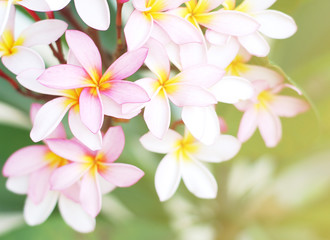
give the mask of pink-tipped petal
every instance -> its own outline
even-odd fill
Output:
[[[239,37],[238,40],[240,43],[249,53],[258,57],[264,57],[268,55],[270,50],[270,47],[267,41],[257,32],[255,33]]]
[[[78,13],[82,20],[89,26],[98,30],[102,30],[104,31],[108,29],[110,25],[110,13],[109,6],[107,0],[94,0],[92,4],[89,0],[74,0],[75,6]]]
[[[145,14],[137,10],[135,10],[131,15],[128,20],[125,26],[124,31],[128,48],[129,51],[131,51],[139,48],[142,47],[149,38],[153,27],[153,20],[150,14]]]
[[[182,114],[182,119],[187,128],[192,135],[201,142],[208,145],[213,144],[216,139],[220,133],[220,129],[219,120],[216,112],[214,106],[210,106],[208,107],[183,107]]]
[[[197,159],[202,160],[208,162],[219,162],[226,161],[232,158],[239,152],[241,145],[241,144],[238,140],[238,139],[230,135],[218,135],[218,136],[214,143],[213,144],[208,146],[204,145],[200,145],[197,152],[193,154]]]
[[[31,49],[21,46],[16,46],[15,48],[16,52],[12,54],[7,56],[3,56],[1,59],[3,64],[7,68],[12,72],[17,75],[24,71],[32,68],[39,69],[44,69],[45,67],[44,62],[41,56],[35,51]]]
[[[274,113],[275,114],[282,117],[293,117],[308,110],[310,108],[309,104],[305,101],[300,99],[288,96],[274,96],[274,97],[271,103],[270,102],[270,107]]]
[[[83,233],[87,233],[92,232],[95,228],[96,223],[95,219],[87,214],[84,210],[80,204],[73,201],[63,195],[61,195],[58,202],[58,205],[61,215],[66,223],[76,231]]]
[[[186,20],[177,16],[167,13],[157,13],[157,15],[153,15],[155,19],[155,21],[169,36],[175,43],[180,45],[183,44],[195,42],[200,43],[204,42],[203,41],[203,37],[202,33],[189,22]]]
[[[101,94],[101,98],[103,105],[103,107],[104,115],[111,116],[115,118],[122,119],[130,119],[138,115],[141,112],[142,106],[141,109],[135,109],[135,105],[144,105],[142,104],[127,104],[121,105],[117,103],[108,97]],[[127,109],[126,111],[126,107],[131,107],[129,106],[123,107],[126,105],[134,105],[133,108],[134,109]],[[125,111],[122,109],[125,108]]]
[[[61,157],[74,162],[85,163],[84,158],[85,156],[88,152],[87,148],[76,141],[64,139],[47,139],[45,142],[52,152]]]
[[[79,105],[80,115],[82,121],[92,133],[98,133],[103,123],[104,118],[103,113],[103,106],[100,98],[100,94],[98,89],[92,88],[84,88],[80,95],[79,101]]]
[[[253,86],[250,81],[240,77],[227,76],[222,79],[215,85],[211,88],[211,91],[220,103],[221,102],[232,104],[242,101],[250,99],[254,94],[254,90]]]
[[[279,117],[273,114],[272,112],[264,110],[265,111],[259,111],[258,118],[258,125],[260,133],[262,137],[265,142],[266,146],[271,148],[276,146],[280,140],[282,135],[282,130],[281,123]]]
[[[246,141],[252,136],[255,131],[257,127],[258,119],[258,112],[252,107],[245,112],[241,120],[238,132],[238,138],[241,142],[245,142]]]
[[[196,85],[184,84],[175,84],[175,91],[168,93],[168,96],[171,101],[177,106],[181,107],[186,106],[193,106],[204,107],[216,104],[217,102],[216,98],[214,97],[212,93],[205,89],[197,86]]]
[[[99,213],[101,209],[102,201],[101,191],[100,188],[99,183],[96,177],[96,172],[90,172],[86,174],[85,175],[82,180],[81,187],[80,198],[81,204],[84,210],[92,217],[96,217]]]
[[[181,174],[179,161],[176,158],[175,154],[167,154],[161,161],[157,168],[155,176],[155,187],[160,201],[165,201],[171,198],[176,191],[179,185],[181,178]]]
[[[254,18],[259,22],[261,26],[260,25],[259,31],[265,35],[271,38],[279,39],[283,39],[291,37],[297,30],[297,26],[293,18],[281,12],[273,10],[266,10],[254,14]]]
[[[29,47],[37,45],[47,45],[59,39],[64,33],[68,26],[68,24],[63,21],[55,19],[51,19],[47,20],[43,20],[35,23],[31,25],[23,31],[20,35],[24,40],[23,45],[24,46]]]
[[[52,133],[61,121],[66,113],[71,107],[74,103],[66,101],[68,99],[64,97],[60,97],[46,103],[38,112],[35,118],[34,124],[30,134],[31,139],[35,142],[42,141],[40,140],[44,139]]]
[[[130,103],[141,103],[148,102],[150,99],[148,95],[145,90],[138,85],[132,82],[119,80],[115,80],[110,82],[110,89],[102,91],[101,92],[102,94],[110,98],[119,104]]]
[[[67,30],[66,33],[66,39],[70,49],[83,67],[88,73],[92,78],[97,74],[101,74],[102,70],[102,63],[100,54],[97,47],[93,41],[89,36],[82,32],[75,30]]]
[[[93,85],[89,79],[87,72],[82,68],[78,66],[65,64],[66,65],[59,65],[51,67],[45,70],[43,74],[37,80],[42,84],[48,87],[58,89],[72,89],[93,86]]]
[[[116,186],[121,187],[129,187],[133,185],[139,181],[144,175],[144,172],[140,169],[132,165],[120,163],[108,163],[110,164],[105,164],[106,168],[104,171],[100,171],[100,175],[108,181]]]
[[[182,136],[173,130],[169,129],[165,135],[162,139],[160,139],[156,137],[150,132],[144,135],[140,138],[140,141],[144,148],[145,148],[149,151],[153,152],[166,154],[167,153],[174,151],[176,147],[176,142],[183,138],[182,137]]]
[[[59,193],[54,191],[48,191],[47,195],[46,195],[41,203],[37,204],[33,203],[29,198],[26,199],[24,207],[24,218],[27,224],[31,226],[35,226],[40,224],[44,222],[50,215],[54,209],[56,205],[58,199]]]
[[[256,32],[259,27],[259,23],[247,14],[241,12],[235,11],[220,10],[212,13],[204,14],[202,16],[198,16],[198,22],[202,25],[217,32],[224,34],[235,36],[242,36]]]
[[[29,174],[37,170],[42,168],[48,164],[45,157],[49,150],[46,146],[28,146],[17,151],[10,156],[6,162],[3,168],[3,175],[7,177],[12,176],[20,176]]]
[[[16,194],[20,194],[23,195],[27,194],[29,185],[29,180],[27,174],[26,176],[10,177],[7,179],[6,184],[6,188],[10,191]]]
[[[181,166],[182,178],[188,190],[196,196],[200,198],[211,199],[215,198],[217,194],[218,187],[216,181],[213,176],[208,169],[199,162],[192,159],[185,161],[186,160],[181,161]]]
[[[105,154],[106,158],[106,162],[111,163],[118,159],[118,158],[121,154],[124,148],[125,142],[125,136],[121,126],[115,126],[117,127],[112,127],[108,130],[103,138],[103,142],[101,151]]]
[[[149,129],[155,136],[159,138],[163,138],[167,131],[169,127],[170,123],[170,107],[169,103],[168,98],[164,90],[160,90],[160,92],[152,98],[150,102],[146,104],[146,106],[144,112],[144,118],[147,125]]]
[[[113,63],[108,69],[105,73],[104,76],[110,75],[110,79],[117,80],[122,80],[130,76],[136,72],[142,65],[144,62],[146,58],[148,53],[148,49],[146,48],[139,48],[139,49],[132,51],[127,52],[124,54]]]
[[[50,184],[51,182],[51,188],[54,190],[63,190],[71,186],[75,183],[81,179],[81,177],[89,171],[89,168],[85,168],[82,164],[78,163],[72,163],[67,165],[66,165],[59,168],[55,170],[51,177]]]
[[[101,149],[102,141],[102,137],[100,131],[95,134],[91,132],[81,120],[80,115],[75,109],[71,109],[69,112],[69,119],[68,117],[70,129],[73,135],[81,142],[85,145],[92,150],[97,150]]]
[[[52,167],[47,166],[34,172],[30,175],[29,180],[28,198],[36,205],[41,203],[50,189],[50,177],[53,171]]]

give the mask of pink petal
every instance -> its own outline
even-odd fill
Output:
[[[288,96],[274,96],[274,98],[270,104],[270,107],[276,116],[277,115],[283,117],[293,117],[308,110],[310,108],[308,103],[306,101],[296,98]]]
[[[105,164],[106,168],[104,171],[100,171],[100,175],[108,181],[116,186],[121,187],[129,187],[133,185],[139,181],[144,175],[144,172],[138,168],[132,165],[120,163],[108,163],[110,164]]]
[[[260,27],[257,21],[247,14],[236,11],[220,10],[215,12],[204,14],[202,16],[198,16],[197,21],[202,25],[217,32],[229,35],[236,36],[242,36],[254,33]]]
[[[6,68],[7,68],[12,72],[17,75],[22,72],[29,69],[33,68],[40,69],[44,69],[45,67],[44,62],[41,56],[35,51],[31,49],[21,46],[15,46],[16,52],[10,55],[1,57],[2,61],[2,62]]]
[[[277,145],[281,138],[282,134],[282,130],[281,123],[279,117],[273,114],[272,112],[264,110],[265,111],[259,111],[258,118],[258,125],[261,135],[264,140],[267,147],[274,147]]]
[[[270,47],[266,40],[257,32],[255,33],[244,36],[240,36],[238,39],[240,43],[249,53],[258,57],[263,57],[267,56],[270,50]]]
[[[155,187],[160,200],[161,201],[165,201],[172,197],[173,195],[176,191],[179,185],[181,178],[180,165],[178,160],[176,159],[175,154],[167,154],[161,161],[157,168],[155,176]]]
[[[240,74],[241,76],[242,77],[247,79],[253,82],[258,81],[263,81],[267,83],[270,88],[273,88],[284,82],[284,76],[273,70],[261,66],[253,65],[245,65],[249,68],[247,70]]]
[[[35,118],[34,124],[30,134],[31,139],[36,142],[46,138],[48,136],[54,131],[61,121],[66,113],[71,107],[74,103],[67,101],[67,98],[63,97],[59,97],[44,104],[42,108],[38,112]]]
[[[102,149],[101,151],[105,154],[106,158],[106,162],[111,163],[118,159],[118,158],[121,154],[124,148],[125,142],[125,136],[121,126],[115,126],[117,127],[112,127],[108,130],[103,139]]]
[[[34,172],[30,175],[29,180],[28,198],[35,204],[40,204],[45,197],[47,193],[50,189],[50,178],[53,171],[53,169],[47,166]]]
[[[29,47],[37,45],[47,45],[59,39],[64,33],[68,26],[68,24],[63,21],[55,19],[51,19],[47,20],[43,20],[35,23],[31,25],[23,31],[20,35],[24,40],[23,45],[24,46]]]
[[[42,84],[48,87],[58,89],[72,89],[93,86],[93,85],[89,79],[87,72],[82,68],[78,66],[70,65],[67,64],[63,65],[59,65],[51,67],[45,70],[43,74],[37,80]]]
[[[101,209],[102,202],[102,198],[99,183],[94,172],[92,173],[90,172],[83,177],[81,185],[81,189],[80,196],[81,204],[84,210],[92,217],[96,217],[99,213]]]
[[[173,103],[177,106],[181,107],[186,106],[195,106],[204,107],[212,105],[217,103],[217,102],[214,96],[207,90],[197,86],[188,84],[175,84],[175,91],[168,93],[168,96]]]
[[[138,110],[133,109],[133,110],[122,111],[122,109],[124,105],[121,105],[117,103],[108,97],[105,96],[101,94],[101,98],[103,106],[104,115],[111,116],[120,119],[130,119],[138,115],[141,111],[141,109],[136,109]]]
[[[165,154],[174,151],[177,146],[176,145],[177,141],[181,140],[182,136],[173,130],[169,129],[165,135],[162,139],[160,139],[156,137],[150,132],[144,135],[140,138],[140,141],[144,148],[152,152],[161,153]]]
[[[145,11],[147,9],[146,7],[147,1],[145,0],[132,0],[132,3],[134,7],[135,8],[141,11]]]
[[[260,25],[259,31],[265,35],[271,38],[279,39],[283,39],[291,37],[297,30],[297,26],[293,18],[281,12],[273,10],[266,10],[254,14],[255,19],[259,22],[261,26]]]
[[[245,142],[246,141],[252,136],[255,131],[257,127],[258,118],[258,114],[254,108],[253,106],[245,112],[241,120],[238,133],[238,138],[241,142]]]
[[[125,26],[124,31],[128,48],[129,51],[142,47],[149,38],[150,35],[153,27],[153,21],[152,17],[148,14],[145,14],[139,11],[135,10],[131,15],[128,20]]]
[[[202,35],[197,28],[194,27],[191,23],[184,19],[174,15],[166,13],[157,13],[157,15],[153,14],[155,21],[169,36],[175,43],[180,45],[183,44],[195,42],[200,43],[202,42],[203,37]]]
[[[104,31],[108,29],[110,25],[110,13],[109,6],[106,0],[94,0],[92,4],[89,0],[76,0],[74,1],[76,9],[79,15],[85,23],[89,26],[98,30],[102,30]]]
[[[96,134],[100,129],[103,123],[104,118],[103,113],[103,108],[98,89],[92,88],[84,88],[80,95],[79,102],[79,107],[81,120],[88,128],[92,133]]]
[[[97,150],[101,149],[102,139],[101,133],[99,132],[95,134],[91,132],[81,120],[80,115],[75,109],[71,109],[69,112],[69,119],[68,117],[70,129],[73,135],[81,142],[85,145],[92,150]]]
[[[193,67],[207,63],[206,45],[199,43],[188,43],[180,46],[180,57],[182,68],[182,69],[186,69],[192,67]]]
[[[81,179],[81,177],[89,171],[89,168],[85,168],[79,163],[72,163],[67,165],[66,165],[59,168],[54,171],[51,177],[51,188],[54,190],[62,190],[68,188]]]
[[[102,72],[102,63],[100,54],[97,47],[93,41],[89,36],[82,32],[75,30],[67,30],[66,33],[66,39],[70,49],[76,57],[83,67],[88,73],[92,77],[98,74],[99,76]]]
[[[122,80],[132,75],[133,74],[141,67],[145,60],[148,54],[148,49],[146,48],[139,48],[139,49],[132,51],[127,52],[124,54],[113,63],[108,69],[105,73],[104,76],[110,75],[110,79],[117,80]]]
[[[150,99],[148,95],[145,90],[138,85],[132,82],[119,80],[114,80],[109,82],[110,86],[110,89],[101,91],[102,94],[108,97],[109,97],[119,104],[130,103],[141,103],[148,102]]]
[[[152,98],[150,102],[146,104],[146,106],[144,112],[144,118],[147,125],[149,129],[155,136],[159,138],[163,138],[170,125],[170,107],[168,99],[166,93],[162,90],[160,90],[160,92]]]
[[[3,175],[7,177],[12,176],[20,176],[29,174],[42,168],[49,163],[45,160],[45,156],[50,150],[45,146],[41,146],[35,145],[37,146],[31,146],[25,147],[17,151],[10,156],[6,162],[3,168]]]

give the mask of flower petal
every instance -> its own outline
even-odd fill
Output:
[[[291,37],[297,30],[297,26],[293,18],[281,12],[273,10],[265,10],[254,14],[254,18],[259,22],[261,26],[260,25],[259,31],[265,35],[271,38],[279,39],[283,39]]]
[[[258,57],[264,57],[268,55],[270,50],[270,47],[267,41],[257,32],[255,33],[243,36],[240,36],[238,39],[240,43],[249,53]]]
[[[205,146],[207,145],[200,145],[197,152],[193,154],[197,159],[202,160],[208,162],[219,162],[226,161],[232,158],[239,152],[241,145],[241,144],[238,140],[238,139],[230,135],[218,135],[218,136],[214,143],[211,145]]]
[[[241,73],[241,77],[245,78],[253,82],[255,81],[259,81],[261,80],[266,82],[270,88],[272,88],[284,82],[284,77],[280,74],[273,70],[261,66],[253,65],[245,65],[247,66],[247,70]]]
[[[93,151],[101,149],[102,141],[102,137],[100,132],[95,133],[95,134],[91,132],[81,120],[80,115],[75,109],[71,109],[69,112],[69,119],[68,117],[70,129],[73,135],[81,142]]]
[[[152,152],[161,153],[165,154],[174,151],[176,146],[176,142],[183,138],[182,137],[182,136],[173,130],[169,129],[166,133],[164,137],[160,139],[156,137],[150,132],[149,132],[141,137],[140,141],[144,148]]]
[[[92,4],[89,0],[75,0],[74,2],[77,11],[82,20],[89,26],[98,30],[102,30],[104,31],[108,29],[110,25],[110,13],[109,6],[106,0],[94,0]]]
[[[140,169],[132,165],[120,163],[109,163],[107,164],[103,164],[107,167],[104,171],[100,171],[100,175],[108,181],[116,186],[121,187],[129,187],[133,185],[139,181],[144,175],[144,172]]]
[[[115,126],[117,127],[112,127],[108,130],[103,138],[103,142],[101,151],[106,155],[106,162],[111,163],[118,159],[122,152],[124,148],[125,142],[125,136],[121,126]]]
[[[204,44],[198,43],[189,43],[185,44],[180,45],[180,57],[182,68],[182,69],[186,69],[192,67],[200,65],[207,63],[207,61],[206,48]]]
[[[31,146],[25,147],[17,151],[10,156],[6,162],[3,168],[3,175],[7,177],[21,176],[29,174],[43,167],[48,164],[45,160],[45,157],[49,150],[46,146],[35,145],[37,146]]]
[[[253,106],[247,110],[244,114],[241,120],[238,133],[238,138],[241,142],[245,142],[246,141],[252,136],[255,131],[257,127],[258,118],[258,114],[254,108]]]
[[[50,20],[45,20],[39,21],[31,25],[23,31],[20,35],[20,37],[24,39],[23,46],[29,47],[37,45],[47,45],[59,39],[64,33],[68,26],[68,24],[63,21],[55,19],[48,19]]]
[[[53,171],[53,169],[48,166],[45,167],[40,169],[32,173],[29,178],[28,198],[35,204],[40,204],[47,194],[50,189],[50,177]]]
[[[91,88],[84,88],[80,94],[79,103],[80,116],[82,121],[88,128],[92,133],[97,134],[100,129],[103,123],[104,118],[103,111],[103,107],[98,90],[99,89]]]
[[[254,90],[253,86],[250,81],[240,77],[227,76],[222,79],[215,85],[210,89],[219,102],[227,103],[232,104],[237,103],[237,102],[250,99],[254,94]]]
[[[81,205],[67,198],[63,195],[61,195],[59,199],[59,201],[58,205],[61,215],[66,223],[76,231],[83,233],[87,233],[92,232],[95,228],[96,223],[95,219],[88,215],[84,210]]]
[[[220,6],[224,0],[203,0],[199,1],[196,7],[195,11],[198,12],[207,12],[211,11],[216,8]]]
[[[67,30],[66,33],[66,39],[70,49],[83,67],[88,73],[93,78],[96,74],[100,75],[102,72],[102,63],[100,54],[98,48],[90,37],[84,33],[76,30]]]
[[[6,28],[13,31],[14,29],[14,22],[16,21],[13,21],[15,17],[15,8],[13,5],[13,0],[11,0],[4,2],[5,1],[0,1],[0,37],[3,33],[3,32]]]
[[[12,55],[2,56],[2,62],[6,68],[7,68],[12,72],[17,75],[22,72],[31,68],[42,69],[46,68],[45,67],[44,62],[41,56],[35,51],[31,49],[22,46],[18,46],[14,47],[15,51]]]
[[[56,205],[59,193],[54,191],[49,191],[43,200],[40,204],[34,204],[28,197],[26,200],[24,208],[24,218],[27,224],[31,226],[39,225],[40,224],[44,222],[50,215],[54,209]]]
[[[123,106],[125,106],[126,105],[121,105],[117,103],[110,98],[101,94],[101,99],[103,106],[104,115],[111,116],[120,119],[130,119],[138,115],[141,111],[141,109],[136,109],[138,110],[133,109],[132,112],[129,108],[127,111],[123,111]]]
[[[91,173],[91,172],[87,174],[86,173],[82,180],[81,187],[80,198],[81,204],[84,210],[92,217],[96,217],[99,213],[101,209],[102,201],[101,191],[100,188],[99,183],[96,177],[96,173]]]
[[[208,169],[199,162],[195,160],[191,159],[186,161],[181,161],[181,166],[182,178],[185,184],[189,191],[199,198],[212,199],[216,197],[218,188],[217,183],[213,176]]]
[[[108,69],[104,74],[104,76],[105,76],[109,75],[111,79],[116,80],[122,80],[132,75],[133,74],[141,67],[145,60],[148,54],[148,49],[146,48],[139,48],[139,49],[127,52],[117,59]]]
[[[175,154],[167,154],[161,161],[157,168],[155,176],[155,187],[160,200],[161,201],[165,201],[172,197],[173,195],[176,191],[179,185],[181,178],[180,165],[178,160],[176,159]]]
[[[288,96],[274,96],[273,100],[270,104],[270,107],[274,113],[275,114],[282,117],[293,117],[308,110],[310,108],[308,103],[306,101],[296,98]]]
[[[46,12],[51,11],[57,11],[65,7],[70,1],[71,0],[23,0],[19,2],[19,4],[31,10],[36,11]]]
[[[237,7],[237,10],[239,10],[241,9],[246,12],[254,12],[264,10],[268,8],[273,5],[276,1],[277,0],[245,0],[242,4]]]
[[[135,10],[131,15],[128,20],[125,26],[124,31],[127,44],[129,52],[130,51],[142,47],[149,38],[150,35],[153,27],[153,21],[152,17],[148,14],[145,14],[137,10]]]
[[[66,165],[59,168],[55,170],[51,177],[51,188],[54,190],[63,190],[71,186],[75,183],[80,180],[80,179],[89,169],[90,168],[85,168],[79,163],[73,163]]]
[[[264,140],[267,147],[274,147],[277,145],[281,138],[282,134],[282,130],[281,123],[279,117],[273,114],[272,112],[264,110],[265,111],[259,111],[258,118],[258,124],[259,130],[261,135]]]
[[[75,103],[68,102],[67,98],[63,97],[59,97],[44,104],[42,108],[38,112],[35,118],[34,124],[30,134],[31,139],[35,142],[37,142],[44,139],[54,131],[61,121],[66,113],[71,107]]]
[[[29,181],[28,176],[20,176],[16,177],[9,177],[6,182],[6,188],[10,191],[16,194],[27,194],[28,190]]]
[[[52,152],[59,156],[63,158],[71,161],[81,163],[85,163],[84,158],[89,152],[87,148],[83,145],[77,142],[78,141],[63,139],[46,139],[45,142]]]

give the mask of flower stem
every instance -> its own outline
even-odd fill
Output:
[[[122,13],[123,3],[119,3],[117,0],[117,6],[116,23],[117,41],[117,47],[114,55],[115,59],[116,59],[123,54],[122,53],[125,51],[125,42],[123,38],[122,37]]]

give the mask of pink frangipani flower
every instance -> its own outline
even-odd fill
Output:
[[[123,131],[121,127],[111,127],[103,138],[102,149],[98,151],[92,151],[76,141],[72,140],[51,139],[46,141],[52,151],[62,157],[72,161],[72,163],[57,169],[52,176],[51,180],[52,190],[58,190],[65,189],[71,186],[75,183],[81,180],[81,184],[80,199],[82,206],[89,215],[93,217],[97,216],[101,209],[102,195],[100,187],[100,179],[106,180],[104,184],[110,185],[110,187],[114,185],[118,187],[128,187],[136,183],[144,174],[142,170],[132,165],[120,163],[114,163],[120,155],[124,147],[125,139]]]
[[[176,132],[170,129],[166,134],[162,140],[156,138],[150,132],[141,137],[140,141],[145,148],[150,151],[167,155],[161,160],[156,171],[155,180],[155,185],[157,193],[161,201],[165,201],[172,197],[176,191],[182,178],[189,191],[200,198],[215,198],[217,194],[217,183],[213,176],[210,172],[199,160],[207,162],[217,163],[231,159],[237,154],[241,146],[240,142],[235,137],[228,135],[219,135],[215,142],[211,145],[207,146],[199,142],[187,131],[183,137]]]
[[[150,100],[145,90],[136,84],[131,82],[122,80],[136,72],[143,63],[147,55],[148,50],[144,48],[125,53],[110,66],[106,72],[102,75],[102,64],[100,54],[97,48],[93,42],[86,34],[75,30],[71,30],[66,33],[67,41],[71,52],[81,66],[67,64],[50,67],[38,78],[39,82],[49,88],[54,88],[62,91],[65,98],[59,98],[56,102],[52,101],[52,107],[58,111],[55,112],[48,107],[49,113],[45,110],[37,114],[37,120],[31,133],[31,136],[34,141],[42,140],[53,126],[60,121],[68,110],[73,107],[78,107],[73,110],[79,113],[81,121],[92,133],[98,133],[103,123],[104,114],[112,116],[118,114],[118,107],[111,108],[115,105],[127,103],[143,103]],[[47,118],[47,123],[44,122]]]

